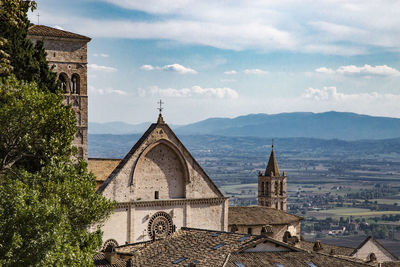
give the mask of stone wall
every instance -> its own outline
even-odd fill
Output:
[[[28,36],[34,44],[39,40],[43,41],[47,54],[47,60],[53,71],[57,73],[58,77],[63,76],[66,81],[65,95],[64,104],[70,104],[75,112],[77,120],[77,130],[73,144],[78,150],[78,158],[81,158],[87,161],[88,157],[88,107],[87,84],[87,42],[83,40],[66,38],[48,37]],[[73,92],[73,87],[72,82],[74,76],[78,87],[78,92]]]

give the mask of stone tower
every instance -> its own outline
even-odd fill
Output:
[[[282,175],[280,174],[274,151],[274,147],[272,144],[272,150],[270,156],[264,175],[260,172],[258,178],[258,206],[265,206],[286,211],[286,199],[287,201],[286,192],[286,176],[284,171]]]
[[[61,82],[61,88],[65,94],[64,104],[71,104],[77,119],[77,131],[74,138],[73,145],[77,147],[78,151],[78,157],[87,161],[88,157],[88,107],[87,84],[87,44],[91,39],[85,36],[53,28],[41,25],[32,25],[29,29],[28,38],[34,43],[40,40],[43,41],[45,49],[47,53],[47,60],[49,64],[57,74],[58,78]]]

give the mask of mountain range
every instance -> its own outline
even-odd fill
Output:
[[[336,112],[335,111],[320,113],[302,112],[271,114],[252,114],[231,118],[212,118],[186,125],[169,125],[178,135],[217,135],[234,137],[247,136],[267,138],[288,138],[297,137],[328,139],[355,140],[370,139],[384,139],[400,137],[400,119],[396,118],[371,116],[345,112]],[[143,133],[149,126],[150,122],[138,124],[129,124],[121,122],[112,122],[108,123],[89,123],[89,134],[136,134]]]

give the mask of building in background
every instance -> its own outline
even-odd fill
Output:
[[[286,175],[284,171],[281,176],[279,170],[274,151],[274,147],[272,144],[272,150],[270,156],[264,175],[260,172],[258,178],[258,205],[277,209],[281,210],[286,211],[287,205],[287,199],[286,190],[287,186]]]

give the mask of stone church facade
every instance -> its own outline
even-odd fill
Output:
[[[177,229],[184,227],[199,228],[223,231],[227,231],[228,221],[228,198],[223,195],[165,122],[160,114],[157,123],[153,123],[100,187],[97,191],[107,198],[117,202],[116,210],[105,223],[102,229],[104,233],[103,238],[105,245],[119,245],[163,238],[171,234]]]
[[[85,36],[41,25],[33,25],[29,28],[28,37],[35,44],[38,40],[43,41],[45,49],[47,53],[47,60],[51,68],[56,72],[61,83],[61,88],[65,93],[64,104],[70,104],[75,112],[77,120],[77,131],[74,139],[73,144],[78,150],[78,157],[88,161],[88,107],[87,84],[87,44],[91,39]]]

